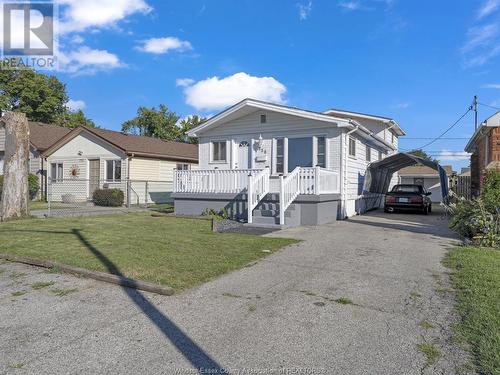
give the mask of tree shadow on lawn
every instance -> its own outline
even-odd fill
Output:
[[[159,310],[150,302],[146,298],[139,290],[121,285],[127,295],[160,330],[191,364],[199,373],[214,374],[229,374],[229,372],[222,367],[188,336],[171,320]],[[8,230],[12,231],[74,235],[107,269],[109,273],[124,279],[130,284],[130,279],[126,278],[119,268],[86,239],[79,229],[73,229],[70,231],[54,231],[32,230]]]
[[[139,290],[121,286],[128,296],[163,333],[191,364],[195,368],[201,373],[220,374],[230,374],[225,370],[188,336],[173,322],[150,302],[149,302]],[[86,248],[93,253],[96,257],[108,270],[112,274],[125,278],[120,269],[86,239],[78,229],[73,229],[72,232]]]

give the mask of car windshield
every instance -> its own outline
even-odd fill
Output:
[[[422,190],[421,186],[415,185],[397,185],[393,187],[392,192],[409,193],[420,193]]]

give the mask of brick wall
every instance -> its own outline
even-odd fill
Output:
[[[476,151],[471,156],[471,190],[473,196],[478,196],[481,190],[484,178],[486,174],[486,166],[493,161],[500,161],[500,126],[492,129],[487,134],[480,138],[478,142]]]

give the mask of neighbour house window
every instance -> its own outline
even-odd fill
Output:
[[[325,137],[317,137],[317,166],[324,168],[326,168],[326,141]]]
[[[227,158],[227,154],[226,141],[214,141],[216,142],[212,142],[212,161],[215,162],[226,162]]]
[[[54,181],[58,181],[63,179],[63,163],[51,163],[51,180]]]
[[[176,168],[178,170],[189,170],[189,164],[185,163],[177,163]]]
[[[371,160],[371,147],[367,145],[366,148],[366,161],[370,162]]]
[[[267,118],[265,114],[261,114],[260,117],[260,123],[264,124],[265,123],[267,122]]]
[[[278,138],[280,139],[276,139],[276,173],[284,173],[284,138]]]
[[[121,179],[121,160],[107,160],[106,163],[106,180],[109,181],[120,181]]]
[[[351,156],[355,157],[356,155],[356,142],[354,138],[349,138],[349,156]]]

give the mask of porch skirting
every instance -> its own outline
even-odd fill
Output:
[[[201,193],[197,194],[189,193],[175,193],[171,195],[174,199],[175,215],[197,216],[201,215],[207,208],[219,211],[226,209],[230,215],[231,219],[243,221],[247,221],[247,195],[244,193],[235,194],[219,193]],[[286,213],[285,226],[316,225],[328,223],[341,218],[340,205],[341,207],[340,194],[322,194],[320,195],[299,195],[293,202]],[[275,205],[279,204],[279,195],[270,193],[265,197],[254,211],[254,215],[263,206],[266,210]]]

